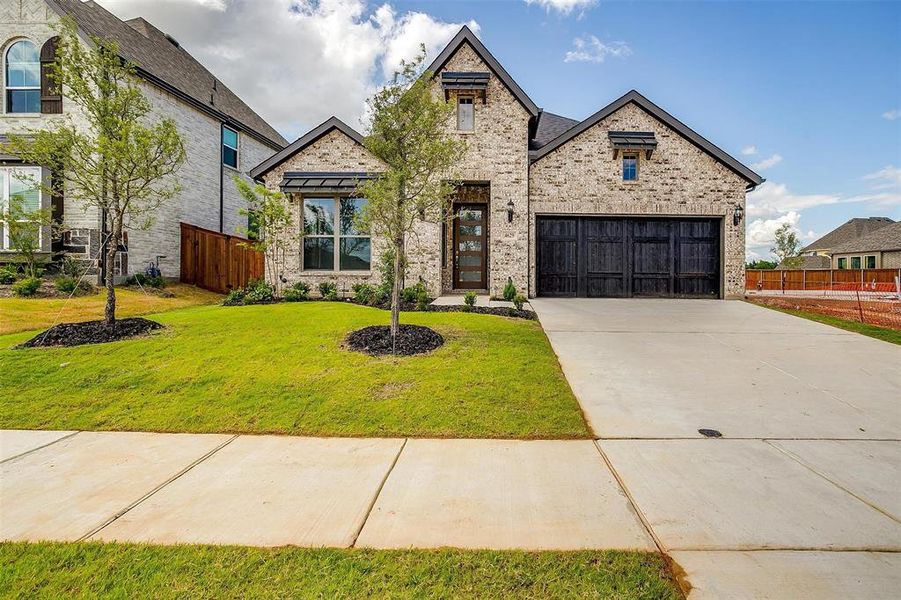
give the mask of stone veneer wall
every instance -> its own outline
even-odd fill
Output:
[[[586,131],[532,164],[530,171],[530,239],[534,240],[536,215],[549,214],[644,215],[704,216],[723,217],[722,241],[723,251],[723,289],[726,297],[740,297],[744,291],[745,223],[734,226],[732,216],[736,206],[745,204],[746,181],[637,106],[630,103]],[[612,130],[654,131],[659,144],[649,160],[641,152],[637,182],[622,182],[621,154],[615,161],[607,133]],[[529,294],[535,296],[535,246],[532,242],[529,249],[530,279]]]
[[[231,177],[239,172],[221,165],[221,145],[220,122],[154,86],[142,82],[142,90],[151,102],[153,118],[172,117],[186,142],[187,160],[176,175],[183,191],[158,211],[153,226],[147,231],[128,230],[128,258],[116,261],[128,267],[128,273],[141,272],[156,255],[167,256],[161,262],[162,273],[168,277],[178,277],[180,268],[180,221],[219,231],[219,202],[220,168],[223,172],[224,233],[232,233],[247,220],[239,217],[238,210],[245,205],[238,195]],[[0,69],[9,43],[27,37],[40,48],[46,40],[57,34],[57,14],[42,0],[3,0],[0,4]],[[84,249],[80,256],[86,259],[96,258],[99,238],[100,219],[98,211],[85,208],[67,196],[64,205],[64,228],[70,231],[65,242],[71,249]],[[0,108],[0,134],[38,128],[54,119],[70,116],[78,123],[84,122],[64,96],[63,115],[10,115]],[[273,149],[241,132],[239,138],[239,167],[242,174],[273,153]],[[0,95],[5,99],[3,91],[4,78],[0,76]]]

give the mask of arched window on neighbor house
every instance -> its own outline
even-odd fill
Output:
[[[6,113],[41,113],[41,65],[39,52],[35,44],[28,40],[19,40],[10,45],[6,53],[5,67]]]

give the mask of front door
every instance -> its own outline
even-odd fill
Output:
[[[479,204],[456,205],[456,215],[454,219],[453,233],[454,241],[454,257],[453,284],[455,289],[487,289],[487,205]]]

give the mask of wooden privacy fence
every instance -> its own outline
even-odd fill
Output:
[[[825,269],[821,270],[746,270],[746,290],[795,291],[824,290],[857,290],[861,291],[890,289],[894,287],[897,278],[901,277],[901,269],[846,269],[836,270]]]
[[[251,279],[263,278],[265,269],[263,253],[242,245],[246,239],[209,230],[181,222],[181,254],[180,281],[219,293],[227,293],[233,289],[244,287]]]

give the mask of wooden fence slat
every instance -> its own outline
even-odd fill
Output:
[[[180,281],[220,293],[227,293],[233,289],[245,287],[250,280],[264,277],[264,258],[262,253],[242,245],[246,239],[209,230],[185,223],[181,223],[181,258]]]
[[[806,270],[746,270],[746,289],[751,290],[761,289],[772,290],[831,290],[838,286],[847,287],[850,283],[855,288],[859,287],[864,288],[872,283],[883,284],[893,283],[901,271],[897,269],[846,269],[836,270],[828,269]]]

